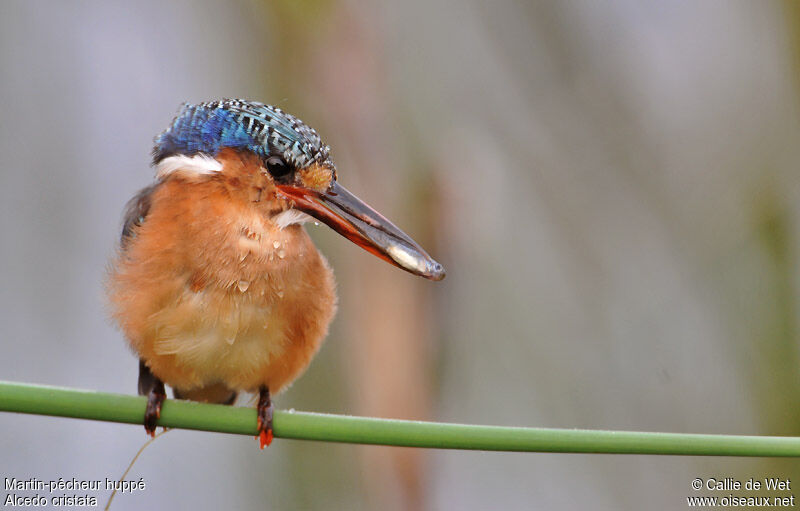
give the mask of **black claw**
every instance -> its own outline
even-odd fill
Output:
[[[151,437],[155,437],[156,421],[160,418],[162,405],[166,398],[166,394],[163,383],[158,380],[158,385],[153,388],[148,396],[148,400],[144,418],[144,426],[146,431]]]
[[[156,422],[160,418],[162,405],[166,398],[166,393],[164,383],[154,375],[146,365],[143,360],[140,360],[140,367],[138,385],[139,394],[147,396],[148,400],[143,423],[146,431],[151,437],[155,437]]]

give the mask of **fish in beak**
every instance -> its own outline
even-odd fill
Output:
[[[277,184],[277,188],[282,195],[294,202],[294,207],[321,221],[346,238],[375,255],[411,273],[436,281],[442,280],[445,276],[445,271],[442,265],[433,259],[412,239],[382,215],[351,193],[337,182],[333,181],[328,189],[322,192],[298,186]]]

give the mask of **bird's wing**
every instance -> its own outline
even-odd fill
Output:
[[[120,240],[122,251],[126,249],[130,241],[135,235],[135,228],[143,223],[150,209],[152,193],[156,190],[160,183],[156,183],[139,191],[126,205],[123,220],[123,227]]]

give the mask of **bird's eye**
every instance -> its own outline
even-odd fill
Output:
[[[287,176],[291,171],[290,167],[281,157],[277,156],[270,156],[266,161],[266,166],[268,171],[273,178],[282,178]]]

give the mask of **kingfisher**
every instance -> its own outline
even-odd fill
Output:
[[[155,138],[153,160],[156,182],[138,192],[126,206],[119,248],[109,267],[106,288],[112,317],[139,358],[138,393],[148,398],[143,422],[146,432],[153,436],[166,397],[165,384],[171,386],[175,398],[232,405],[240,392],[257,393],[257,436],[262,449],[272,441],[273,397],[301,375],[321,346],[336,310],[335,278],[327,260],[316,248],[302,225],[309,220],[322,222],[352,242],[405,271],[436,281],[445,278],[445,269],[403,231],[341,185],[329,149],[315,130],[278,107],[238,98],[184,105],[167,129]]]

